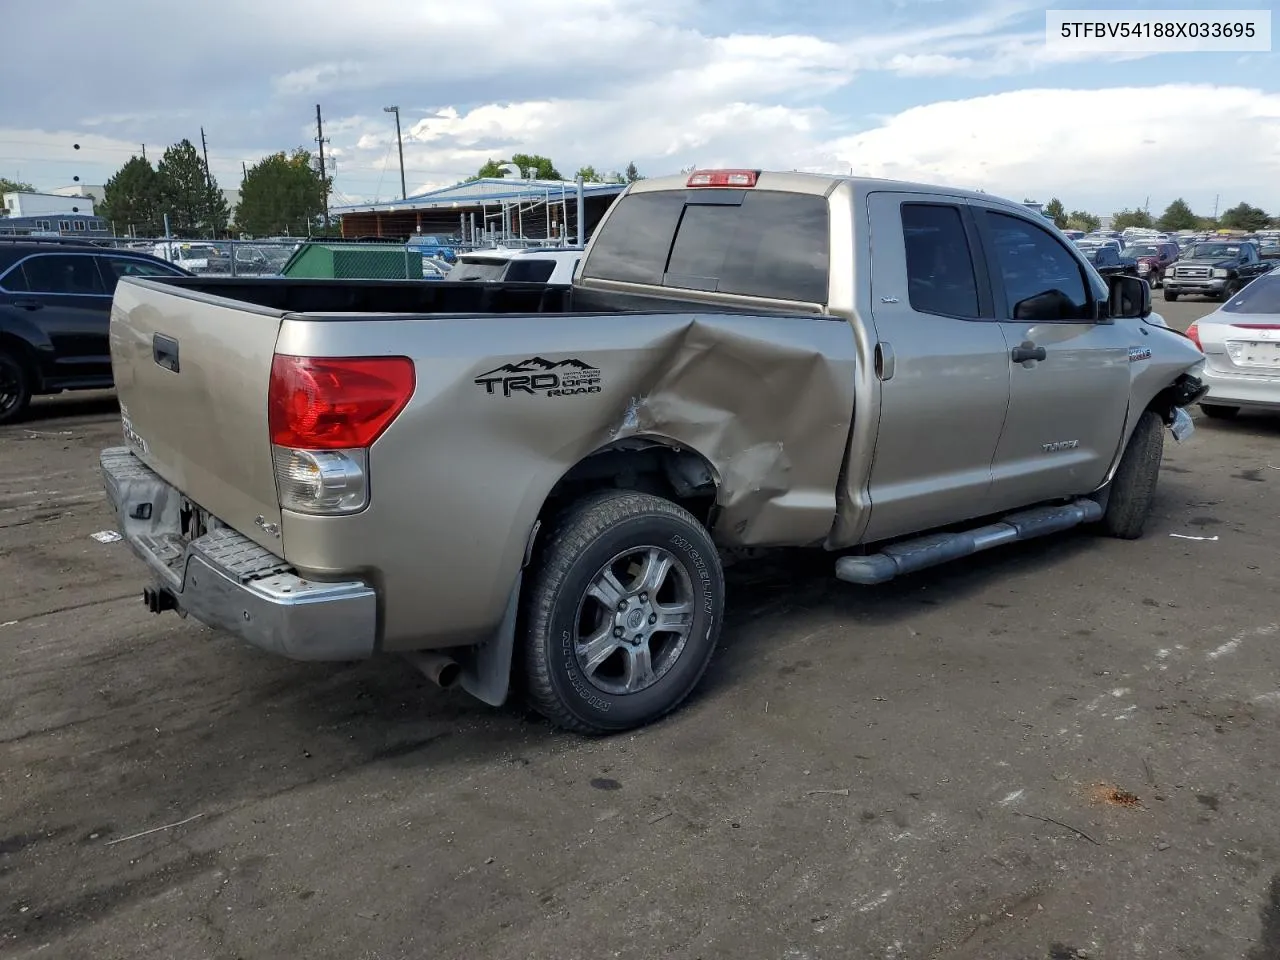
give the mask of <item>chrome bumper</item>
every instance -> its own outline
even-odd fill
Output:
[[[1223,278],[1202,278],[1192,279],[1166,275],[1163,282],[1163,287],[1167,292],[1199,294],[1220,294],[1225,288],[1228,281]]]
[[[377,639],[377,597],[365,581],[321,582],[301,578],[284,560],[230,528],[222,525],[193,540],[182,538],[180,519],[183,495],[146,466],[125,446],[102,450],[100,457],[104,486],[122,537],[147,566],[159,585],[158,597],[167,594],[171,602],[153,605],[153,609],[173,608],[211,627],[232,633],[261,649],[296,660],[337,661],[367,658],[375,651]]]

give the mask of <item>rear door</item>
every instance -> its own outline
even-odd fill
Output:
[[[50,252],[29,256],[5,276],[4,286],[14,294],[11,308],[40,330],[52,345],[53,354],[45,369],[46,377],[56,381],[101,380],[108,384],[111,376],[108,331],[111,298],[92,254]]]
[[[996,308],[1006,343],[1006,361],[1010,377],[1010,404],[994,462],[994,508],[1014,508],[1043,500],[1089,493],[1104,481],[1123,434],[1130,399],[1130,347],[1140,348],[1129,323],[1117,323],[1105,317],[1106,286],[1096,281],[1081,259],[1050,231],[1019,213],[972,201],[991,274]]]
[[[278,554],[281,542],[267,530],[278,529],[280,519],[267,418],[270,370],[283,313],[142,278],[124,277],[116,289],[111,322],[111,351],[126,440],[144,462],[198,506]]]
[[[979,246],[964,201],[875,191],[867,197],[872,259],[871,287],[880,395],[879,425],[869,487],[871,512],[865,540],[876,540],[976,517],[990,512],[991,469],[1009,401],[1009,364],[1005,341],[995,317]]]

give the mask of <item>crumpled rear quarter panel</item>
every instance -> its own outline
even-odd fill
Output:
[[[370,450],[371,506],[356,517],[322,518],[283,513],[282,537],[288,561],[313,574],[363,573],[381,587],[383,649],[454,645],[482,641],[501,619],[539,512],[551,488],[581,459],[623,437],[654,437],[695,450],[711,463],[719,479],[719,513],[713,534],[723,545],[818,544],[828,535],[836,512],[835,493],[853,414],[855,343],[851,326],[843,320],[814,316],[758,316],[706,313],[459,317],[285,319],[277,351],[318,356],[405,354],[416,360],[418,387],[408,407]],[[594,369],[599,392],[560,396],[506,389],[502,377],[589,377]]]

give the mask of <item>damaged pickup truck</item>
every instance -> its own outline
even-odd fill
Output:
[[[1139,537],[1153,500],[1167,425],[1180,440],[1192,429],[1184,407],[1202,396],[1200,350],[1153,315],[1146,281],[1121,275],[1106,283],[1071,244],[1023,206],[980,193],[870,179],[733,170],[633,182],[599,224],[570,285],[222,278],[123,279],[114,296],[110,342],[126,443],[101,452],[103,479],[122,533],[154,578],[143,594],[153,612],[174,610],[289,658],[338,661],[401,653],[443,686],[457,683],[488,704],[501,704],[514,686],[551,721],[577,732],[622,731],[660,718],[690,695],[710,661],[726,613],[720,550],[782,546],[831,551],[833,577],[870,585],[996,546],[1086,524],[1117,538]]]

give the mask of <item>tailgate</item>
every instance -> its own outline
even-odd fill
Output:
[[[274,477],[267,417],[267,400],[273,354],[283,313],[139,278],[123,278],[117,287],[111,312],[110,339],[112,362],[126,439],[136,455],[195,504],[254,541],[278,554],[280,540],[263,529],[279,530],[280,512]]]

